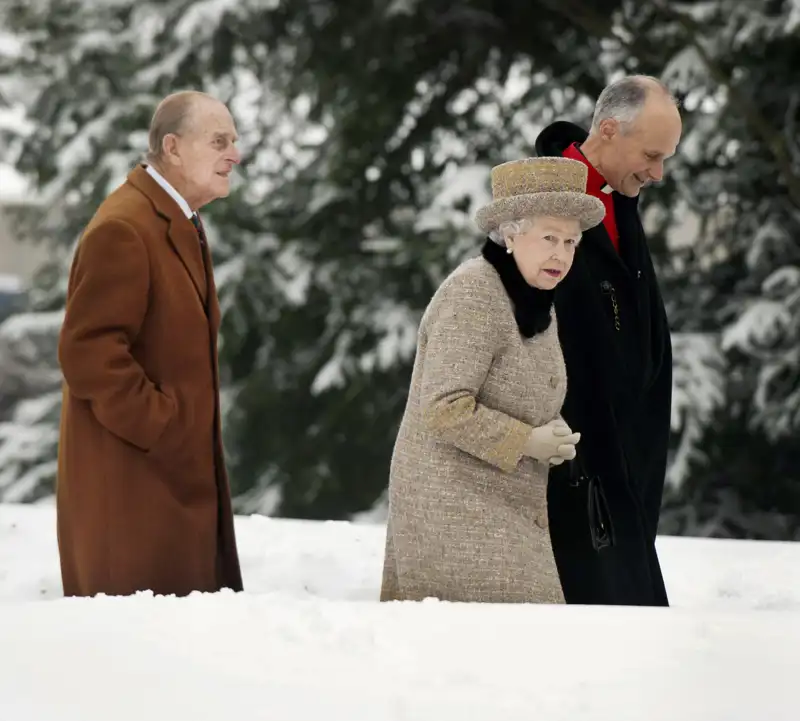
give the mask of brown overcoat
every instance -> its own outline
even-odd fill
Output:
[[[409,395],[392,457],[389,487],[389,510],[381,600],[422,600],[427,597],[456,602],[516,603],[564,603],[550,540],[547,503],[548,466],[522,454],[532,428],[558,418],[566,391],[566,373],[554,316],[548,330],[531,338],[522,337],[516,324],[513,307],[498,273],[486,259],[479,257],[466,261],[446,279],[431,301],[421,321]]]
[[[221,437],[217,345],[220,312],[208,248],[200,244],[196,229],[177,204],[140,165],[101,205],[77,245],[69,279],[65,317],[57,350],[64,378],[57,484],[57,530],[64,595],[125,595],[144,590],[182,596],[194,591],[243,590]]]

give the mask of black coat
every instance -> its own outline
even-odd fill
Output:
[[[612,193],[621,246],[618,254],[602,224],[584,233],[571,270],[555,291],[555,306],[568,377],[568,389],[562,416],[582,437],[578,447],[580,466],[587,475],[597,477],[605,493],[614,535],[614,545],[595,551],[588,530],[585,481],[576,486],[569,483],[577,463],[554,467],[549,475],[548,500],[552,544],[567,603],[667,606],[668,600],[655,545],[666,468],[670,425],[672,382],[672,349],[666,313],[638,211],[638,199]],[[558,122],[545,129],[535,142],[537,155],[560,155],[570,143],[584,141],[588,133],[572,123]]]

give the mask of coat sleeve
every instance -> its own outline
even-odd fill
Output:
[[[59,339],[58,357],[67,388],[72,395],[89,403],[97,420],[110,432],[144,451],[150,451],[157,443],[176,412],[175,402],[155,386],[131,352],[146,314],[149,295],[149,260],[142,240],[130,225],[120,220],[111,220],[90,229],[78,244],[71,270],[64,320]]]
[[[532,429],[529,425],[496,409],[489,408],[478,401],[480,390],[487,377],[495,354],[502,345],[502,331],[495,311],[498,291],[486,280],[464,276],[451,279],[449,286],[443,290],[432,310],[426,330],[426,346],[422,369],[421,388],[422,413],[428,430],[463,451],[507,472],[513,471],[523,456],[523,451]]]

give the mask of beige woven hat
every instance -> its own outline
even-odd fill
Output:
[[[597,225],[603,220],[605,213],[604,203],[586,192],[588,169],[585,164],[577,160],[559,157],[534,157],[503,163],[491,169],[491,180],[493,200],[476,212],[474,220],[478,227],[485,233],[496,230],[501,222],[536,216],[572,217],[579,220],[582,232]]]

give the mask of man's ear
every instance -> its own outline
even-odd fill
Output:
[[[176,135],[169,133],[164,136],[162,143],[162,157],[169,163],[174,163],[179,160],[178,145],[178,139]]]
[[[620,130],[620,124],[615,118],[607,118],[602,120],[599,126],[600,134],[601,138],[605,140],[611,140],[619,134]]]

